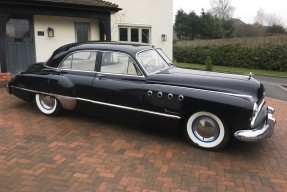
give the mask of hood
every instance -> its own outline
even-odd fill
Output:
[[[224,92],[234,94],[250,95],[256,100],[262,100],[264,92],[264,88],[262,84],[258,81],[251,77],[242,75],[227,74],[223,73],[211,72],[196,70],[194,70],[174,67],[169,69],[168,69],[155,74],[148,75],[147,81],[150,83],[168,84],[170,85],[187,87],[192,88],[208,90],[213,91]]]

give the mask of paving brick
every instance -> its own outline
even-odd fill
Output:
[[[267,98],[267,103],[276,109],[275,116],[277,120],[276,130],[273,137],[256,143],[243,143],[232,139],[227,148],[219,152],[204,151],[193,147],[184,141],[182,137],[160,131],[155,127],[147,128],[110,121],[80,113],[64,112],[61,117],[53,118],[41,115],[33,104],[24,102],[6,93],[5,89],[0,88],[0,191],[85,191],[138,191],[145,192],[168,191],[177,192],[198,191],[286,191],[287,185],[287,102],[280,101],[275,99]]]

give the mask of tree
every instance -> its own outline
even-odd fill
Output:
[[[187,13],[182,10],[178,10],[177,14],[176,15],[174,28],[177,34],[177,37],[180,39],[192,40],[197,39],[217,39],[225,37],[232,37],[233,35],[234,28],[233,23],[231,20],[224,20],[218,17],[214,16],[209,12],[205,12],[203,9],[200,16],[199,16],[193,11],[187,14]]]
[[[279,25],[271,25],[273,26],[269,26],[266,31],[265,34],[269,35],[282,34],[286,34],[287,32],[285,28],[283,26]]]
[[[183,39],[192,40],[196,38],[198,34],[199,17],[198,17],[194,11],[193,11],[188,14],[182,10],[178,10],[175,21],[175,31],[177,32],[177,36],[179,39]]]
[[[231,3],[232,0],[211,0],[211,8],[212,14],[222,19],[227,20],[232,18],[235,7],[232,6]]]
[[[281,25],[282,21],[281,23],[281,19],[278,15],[274,14],[269,14],[267,15],[266,16],[266,21],[268,26],[279,25]]]
[[[266,24],[269,26],[278,25],[282,25],[282,23],[281,19],[278,15],[269,13],[270,14],[266,14],[262,8],[259,8],[257,12],[257,14],[254,19],[256,25],[257,24],[262,25],[262,26]]]
[[[204,10],[203,10],[201,14],[200,27],[200,32],[201,38],[206,39],[218,39],[222,37],[223,35],[223,31],[221,27],[221,24],[218,18],[213,17],[210,12],[205,13]]]
[[[205,62],[205,66],[206,64],[205,69],[207,71],[212,71],[213,70],[212,63],[210,56],[208,56]]]
[[[223,37],[230,38],[234,36],[234,31],[235,29],[234,24],[232,20],[222,20],[223,36]]]
[[[266,19],[266,15],[263,9],[261,8],[260,7],[257,11],[257,13],[254,19],[255,23],[256,23],[262,26],[265,24]]]

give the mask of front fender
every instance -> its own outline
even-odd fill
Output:
[[[245,98],[240,97],[236,95],[222,94],[224,93],[201,90],[195,90],[189,90],[182,93],[184,97],[182,104],[181,116],[184,118],[196,112],[200,111],[204,111],[211,112],[222,118],[228,125],[231,129],[233,133],[243,127],[250,128],[250,120],[252,115],[254,102]]]

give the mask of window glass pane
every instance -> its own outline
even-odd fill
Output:
[[[62,64],[58,67],[61,68],[70,69],[72,64],[72,55],[68,57],[62,62]]]
[[[171,63],[172,63],[172,62],[162,50],[163,49],[158,48],[157,50],[161,56],[165,59],[166,62]]]
[[[120,41],[128,41],[128,28],[121,28],[119,29],[120,35]]]
[[[90,58],[91,52],[76,52],[78,53],[74,53],[73,56],[73,61],[82,60],[88,60],[89,56]]]
[[[149,43],[149,29],[142,29],[142,43]]]
[[[30,37],[30,33],[29,20],[25,19],[9,19],[6,24],[6,34],[8,37],[19,38],[28,38]]]
[[[162,70],[166,69],[170,66],[167,63],[156,50],[148,50],[146,51],[140,52],[138,55],[138,59],[139,61],[145,69],[147,73],[153,73]]]
[[[97,53],[98,52],[94,52],[84,51],[82,52],[78,52],[73,54],[65,59],[62,63],[60,67],[61,68],[66,68],[75,70],[90,71],[94,71],[96,61]]]
[[[137,68],[136,69],[135,64],[131,58],[127,55],[122,53],[114,52],[105,52],[102,54],[101,69],[100,71],[104,73],[120,74],[133,75],[141,75],[141,74]]]
[[[131,31],[131,41],[134,42],[139,42],[139,29],[132,28]]]

